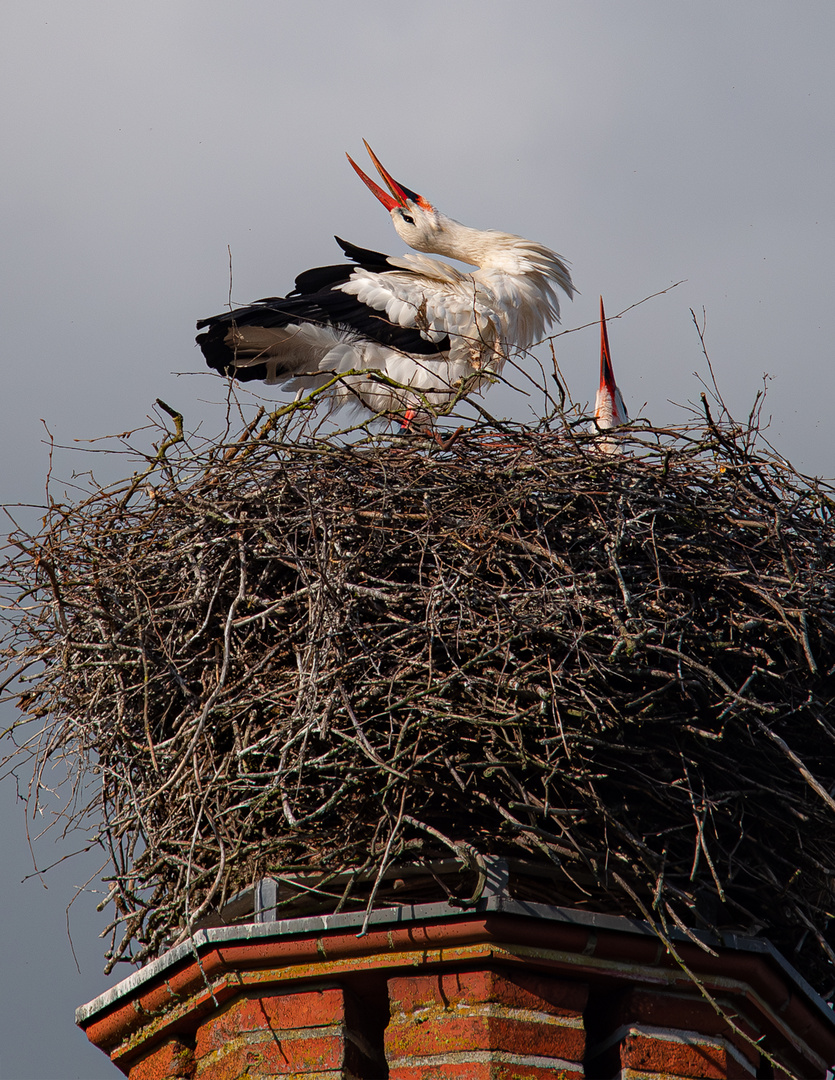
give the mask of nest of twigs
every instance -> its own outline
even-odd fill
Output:
[[[64,826],[97,824],[114,903],[108,964],[156,955],[262,875],[279,880],[279,908],[312,894],[331,910],[380,904],[393,867],[433,865],[443,856],[473,870],[487,853],[550,867],[551,902],[647,917],[664,935],[673,926],[764,933],[826,995],[833,991],[831,915],[835,869],[835,543],[833,489],[800,476],[747,430],[716,424],[708,419],[683,431],[642,431],[623,440],[624,454],[601,453],[594,440],[563,429],[474,426],[444,447],[436,439],[394,438],[354,446],[284,440],[253,429],[223,445],[170,437],[144,477],[50,505],[39,536],[17,532],[3,578],[17,596],[7,641],[10,669],[26,673],[9,688],[23,711],[12,765],[35,764],[29,800],[43,800],[47,766],[60,759],[72,765],[58,819]]]

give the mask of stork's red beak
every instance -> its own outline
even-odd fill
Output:
[[[600,360],[600,390],[606,390],[614,398],[616,386],[611,359],[603,301],[601,295],[600,300],[601,351]]]
[[[426,209],[431,209],[431,205],[423,197],[395,181],[380,162],[366,141],[362,140],[375,166],[391,192],[390,196],[364,173],[348,154],[345,154],[356,172],[381,203],[390,211],[398,207],[406,207],[408,200]]]

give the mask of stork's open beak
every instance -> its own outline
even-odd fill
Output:
[[[381,203],[390,211],[398,207],[406,207],[409,200],[425,209],[431,209],[431,205],[423,197],[395,181],[380,162],[366,141],[362,140],[374,164],[392,194],[387,193],[365,174],[350,156],[346,154],[350,163],[356,172]]]
[[[616,386],[611,359],[603,301],[601,295],[600,300],[601,351],[600,360],[600,389],[608,391],[613,399]]]

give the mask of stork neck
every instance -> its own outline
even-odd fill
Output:
[[[484,231],[469,227],[451,219],[447,219],[442,236],[438,237],[434,247],[434,252],[484,269],[501,269],[508,273],[520,272],[519,260],[514,254],[513,250],[519,238],[493,231]]]

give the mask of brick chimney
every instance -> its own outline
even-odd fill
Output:
[[[720,941],[698,934],[701,945],[683,933],[671,939],[679,964],[648,925],[632,919],[514,900],[503,889],[489,890],[469,911],[436,902],[373,911],[366,924],[363,912],[279,920],[274,910],[256,910],[249,924],[206,928],[77,1011],[77,1023],[131,1080],[297,1077],[309,1080],[488,1080],[719,1078],[823,1077],[835,1061],[835,1017],[829,1007],[767,941],[730,935]]]

